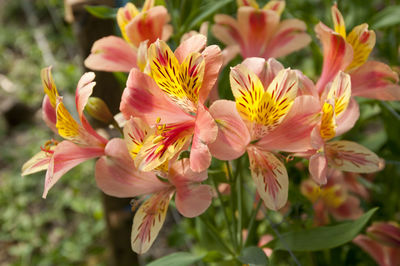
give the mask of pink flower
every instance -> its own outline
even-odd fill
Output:
[[[51,74],[51,67],[42,70],[41,74],[44,90],[46,94],[43,103],[43,119],[51,129],[66,140],[59,143],[56,141],[48,141],[39,153],[22,166],[22,175],[26,175],[47,169],[43,197],[45,197],[50,189],[61,177],[64,174],[72,168],[81,163],[92,158],[98,157],[104,154],[104,148],[108,141],[94,130],[87,121],[84,115],[83,111],[95,85],[94,79],[95,75],[91,72],[86,73],[82,76],[77,85],[75,101],[80,123],[75,120],[64,106],[62,99],[59,95]]]
[[[317,225],[323,225],[328,224],[330,215],[331,215],[338,221],[350,219],[356,219],[362,215],[363,211],[360,205],[360,200],[352,194],[353,191],[349,188],[344,175],[341,171],[331,169],[328,174],[328,180],[327,184],[321,187],[311,179],[306,180],[301,183],[301,193],[308,198],[313,204],[315,214],[314,219],[314,223]]]
[[[285,6],[285,1],[271,1],[265,5],[261,10],[255,1],[238,1],[239,5],[237,13],[237,20],[229,16],[222,14],[215,15],[215,24],[212,28],[213,35],[226,45],[226,58],[232,59],[239,51],[243,58],[254,57],[261,57],[267,59],[272,57],[275,58],[282,57],[307,46],[311,39],[306,32],[306,26],[304,22],[296,19],[291,19],[280,21],[280,16]]]
[[[364,147],[354,142],[341,140],[337,141],[329,141],[334,137],[342,134],[352,128],[358,118],[359,114],[358,106],[351,97],[351,87],[350,76],[343,72],[339,72],[331,84],[329,90],[322,103],[322,108],[319,125],[312,132],[312,147],[314,148],[303,154],[310,159],[309,168],[312,178],[319,184],[326,184],[327,180],[326,178],[328,166],[339,170],[358,173],[370,173],[378,171],[382,168],[382,162],[380,158],[371,151]]]
[[[215,157],[222,160],[230,160],[238,158],[247,151],[249,157],[252,176],[259,194],[268,208],[276,210],[284,206],[287,200],[288,186],[288,178],[285,166],[275,155],[274,151],[286,151],[290,152],[307,150],[310,145],[310,134],[317,121],[316,116],[320,109],[318,99],[310,95],[297,96],[299,84],[303,85],[303,78],[299,78],[297,72],[289,69],[283,69],[282,65],[273,59],[267,60],[260,58],[249,58],[231,70],[230,78],[232,91],[236,101],[218,100],[211,105],[210,111],[217,123],[219,129],[216,141],[208,146]]]
[[[376,222],[371,225],[367,230],[367,235],[359,235],[352,241],[370,255],[380,266],[398,266],[400,262],[400,229],[399,225],[395,222]]]
[[[207,172],[205,171],[198,173],[193,172],[190,168],[188,159],[182,159],[171,164],[158,173],[162,176],[158,178],[154,172],[140,172],[134,167],[134,163],[129,153],[125,142],[120,139],[114,139],[109,142],[105,149],[105,156],[103,156],[96,162],[96,181],[98,186],[107,194],[116,197],[132,197],[143,196],[144,203],[140,206],[135,215],[133,221],[131,240],[132,250],[140,254],[147,252],[157,236],[164,222],[170,200],[175,193],[175,202],[177,210],[185,217],[194,217],[199,215],[205,211],[211,203],[212,193],[210,186],[201,184],[207,177]],[[135,128],[138,135],[143,134],[145,129],[136,124],[137,128]],[[144,197],[150,193],[151,197]]]
[[[216,45],[206,47],[206,38],[202,35],[195,35],[182,43],[173,53],[165,42],[158,41],[149,47],[148,55],[149,75],[143,73],[135,69],[131,70],[127,83],[127,87],[123,94],[120,109],[127,120],[132,116],[142,118],[153,130],[144,140],[143,146],[134,160],[139,170],[150,171],[175,157],[191,143],[190,160],[190,168],[198,173],[207,169],[211,161],[211,155],[208,149],[207,145],[215,140],[217,133],[217,127],[213,119],[204,105],[210,91],[216,81],[222,62],[220,50]]]
[[[376,39],[374,31],[368,29],[368,25],[364,23],[355,27],[348,35],[346,33],[344,20],[335,3],[332,7],[332,16],[334,23],[334,31],[321,22],[314,28],[317,34],[322,43],[324,59],[322,74],[316,85],[320,95],[324,91],[328,83],[332,81],[339,71],[344,71],[350,74],[352,87],[352,95],[383,100],[400,100],[400,86],[398,85],[399,77],[389,66],[380,62],[367,60],[375,44]]]
[[[146,0],[141,11],[138,11],[134,4],[128,3],[123,7],[118,10],[117,17],[117,21],[123,38],[112,36],[105,37],[95,42],[92,47],[91,53],[85,61],[85,66],[91,69],[105,71],[117,71],[128,72],[133,68],[139,68],[143,71],[140,61],[141,47],[141,43],[147,41],[148,44],[155,42],[158,39],[168,40],[172,32],[172,26],[168,24],[170,18],[167,9],[162,6],[158,6],[154,7],[154,0]]]

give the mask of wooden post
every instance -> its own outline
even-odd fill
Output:
[[[134,265],[139,265],[137,256],[131,249],[130,238],[132,222],[132,214],[129,207],[130,199],[121,199],[108,196],[103,193],[103,201],[107,223],[109,243],[112,253],[112,264],[117,266]],[[65,6],[65,17],[68,22],[72,23],[77,42],[80,48],[82,59],[84,59],[89,55],[93,43],[97,40],[103,37],[114,34],[114,21],[95,18],[85,10],[84,5],[103,5],[114,6],[114,0],[64,0]],[[119,111],[119,105],[122,92],[119,84],[112,73],[102,72],[96,72],[96,84],[93,95],[102,98],[107,104],[114,115]]]

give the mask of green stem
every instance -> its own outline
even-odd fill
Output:
[[[238,250],[237,228],[236,217],[235,213],[236,213],[235,203],[236,195],[236,189],[234,177],[233,177],[230,164],[229,161],[226,161],[226,165],[227,169],[229,182],[231,190],[230,200],[230,204],[232,216],[232,220],[233,234],[234,235],[233,242],[236,251],[237,250]]]
[[[238,223],[238,229],[239,245],[240,249],[242,248],[243,240],[242,232],[243,228],[242,224],[243,222],[243,204],[242,200],[243,186],[241,171],[241,163],[240,157],[237,161],[236,173],[235,171],[235,173],[237,177],[235,178],[237,182],[236,181],[237,189],[237,205],[239,214]]]
[[[211,181],[217,193],[219,201],[220,201],[221,206],[223,214],[226,224],[226,225],[228,229],[231,241],[234,242],[234,238],[233,231],[232,231],[228,217],[225,206],[223,201],[222,196],[219,190],[216,182],[214,178],[211,178]]]
[[[257,204],[256,208],[254,209],[253,210],[250,219],[248,227],[248,232],[247,237],[245,242],[244,247],[248,246],[252,235],[255,229],[255,219],[262,203],[261,199],[260,199]]]
[[[233,256],[236,257],[236,255],[234,251],[228,246],[226,245],[224,241],[221,237],[218,230],[203,217],[203,215],[197,217],[201,218],[200,219],[204,224],[216,241],[228,252]]]
[[[124,134],[124,133],[122,129],[118,124],[116,120],[115,121],[114,117],[111,123],[121,134],[123,138]]]

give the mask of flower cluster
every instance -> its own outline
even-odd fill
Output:
[[[119,108],[123,117],[123,138],[108,139],[95,131],[85,118],[84,109],[92,116],[105,122],[118,126],[105,104],[100,99],[90,97],[95,85],[93,72],[85,73],[78,83],[76,91],[76,105],[79,121],[75,121],[64,105],[52,78],[50,67],[42,71],[43,88],[46,94],[43,103],[43,118],[50,128],[65,140],[61,142],[53,140],[47,142],[36,155],[23,166],[23,175],[47,169],[44,197],[61,176],[75,166],[89,159],[97,158],[95,176],[98,187],[107,194],[117,197],[140,197],[144,201],[135,213],[132,230],[132,249],[138,253],[144,253],[150,248],[163,224],[170,201],[174,196],[176,208],[185,217],[199,216],[210,206],[214,193],[210,186],[202,183],[208,179],[207,172],[213,157],[222,160],[234,160],[247,153],[252,178],[258,194],[268,209],[279,210],[288,202],[289,178],[282,153],[309,160],[310,180],[304,181],[301,187],[302,193],[314,203],[317,224],[327,224],[328,212],[338,219],[357,218],[362,212],[354,192],[364,196],[366,192],[343,177],[352,173],[373,173],[383,168],[383,161],[370,150],[354,142],[336,138],[351,129],[359,117],[359,106],[353,97],[358,96],[383,100],[400,100],[399,76],[383,63],[367,60],[375,42],[375,33],[366,24],[358,25],[347,35],[343,18],[336,5],[332,7],[334,30],[320,22],[314,29],[322,44],[324,66],[316,84],[299,70],[285,68],[276,58],[287,55],[308,45],[311,40],[302,21],[295,19],[279,20],[286,4],[282,1],[271,1],[261,9],[254,0],[238,1],[237,19],[222,14],[216,15],[212,33],[226,46],[224,50],[215,45],[207,46],[207,38],[202,34],[190,33],[173,52],[166,42],[173,33],[166,8],[154,5],[154,1],[147,0],[140,12],[131,2],[118,10],[117,20],[123,37],[108,36],[95,42],[85,65],[93,70],[130,72]],[[211,102],[209,96],[223,67],[239,53],[244,60],[230,70],[230,86],[234,100],[219,99]]]

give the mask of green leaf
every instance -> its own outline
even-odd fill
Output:
[[[93,6],[85,5],[85,9],[91,14],[96,17],[103,19],[115,19],[118,11],[118,8],[112,8],[107,6],[101,5]]]
[[[190,30],[192,29],[198,24],[205,20],[214,13],[218,11],[219,9],[232,2],[234,0],[225,0],[216,2],[213,1],[209,4],[202,7],[201,10],[200,14],[192,20],[188,27],[187,26],[186,30]]]
[[[313,251],[329,249],[342,245],[352,240],[362,229],[378,208],[373,208],[363,215],[358,219],[354,221],[341,223],[341,224],[333,226],[324,226],[296,232],[283,233],[281,238],[274,240],[271,244],[275,250],[307,251]]]
[[[389,6],[377,13],[372,19],[371,27],[375,29],[377,29],[392,26],[399,24],[400,24],[400,5],[396,5],[398,6]]]
[[[261,248],[260,248],[256,246],[251,246],[242,250],[242,251],[238,258],[239,261],[245,264],[249,264],[249,266],[264,266],[269,264],[268,259],[266,255]]]
[[[170,265],[179,266],[187,266],[191,265],[196,262],[202,260],[203,256],[196,255],[186,252],[177,252],[169,255],[165,256],[150,263],[146,265],[149,266],[166,266]]]

